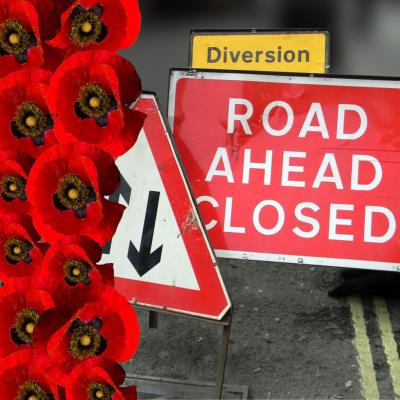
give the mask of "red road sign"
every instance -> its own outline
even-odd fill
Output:
[[[325,77],[288,76],[191,71],[173,71],[171,79],[169,113],[175,141],[217,256],[387,270],[400,270],[400,242],[399,238],[400,204],[400,188],[397,184],[400,170],[400,82],[384,80],[350,79]]]
[[[230,307],[230,302],[206,236],[161,115],[155,97],[151,95],[142,95],[134,108],[147,114],[147,118],[136,144],[130,151],[116,160],[123,179],[123,184],[119,192],[114,195],[115,199],[128,206],[110,246],[102,261],[114,263],[117,289],[134,303],[215,319],[222,319]]]

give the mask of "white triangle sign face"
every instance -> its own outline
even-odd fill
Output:
[[[135,303],[215,319],[222,319],[231,305],[199,217],[154,96],[143,94],[133,108],[148,115],[135,147],[117,159],[116,163],[124,180],[119,191],[111,197],[127,206],[118,228],[101,261],[114,264],[116,288],[130,300]]]

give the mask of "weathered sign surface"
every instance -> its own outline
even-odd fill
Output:
[[[400,169],[400,122],[398,109],[400,102],[400,82],[385,80],[351,79],[326,77],[289,76],[211,72],[173,71],[171,79],[169,114],[175,142],[197,200],[212,243],[218,256],[240,258],[389,270],[400,270],[399,222],[400,218],[400,187],[397,183]]]
[[[123,178],[123,184],[118,193],[113,194],[113,198],[128,206],[102,261],[114,263],[117,289],[134,303],[215,319],[221,319],[230,307],[230,301],[223,284],[215,259],[200,221],[194,204],[154,96],[150,95],[142,95],[134,107],[148,115],[137,143],[130,151],[117,159],[117,164]]]

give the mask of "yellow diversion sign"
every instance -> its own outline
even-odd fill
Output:
[[[325,31],[253,31],[193,31],[191,34],[190,67],[194,68],[230,70],[269,71],[315,73],[325,73],[329,67],[329,32]]]

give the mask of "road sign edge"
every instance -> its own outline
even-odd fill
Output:
[[[292,83],[329,85],[334,80],[339,80],[350,83],[354,86],[365,87],[388,88],[400,89],[400,78],[392,77],[370,76],[344,75],[333,75],[298,73],[287,73],[240,71],[180,68],[170,68],[169,96],[167,114],[173,136],[173,126],[175,115],[175,111],[176,89],[178,81],[183,78],[194,78],[201,79],[209,74],[215,79],[228,75],[239,77],[246,81],[269,82],[273,82],[273,80],[263,80],[262,77],[277,77],[277,82],[280,82],[279,77],[286,83],[291,81]],[[389,271],[400,272],[400,265],[385,262],[330,258],[262,253],[239,251],[214,249],[216,256],[223,258],[242,259],[277,262],[285,262],[298,264],[330,266],[348,268],[367,269],[366,267],[380,266],[380,270]],[[300,78],[312,79],[315,82],[302,82]],[[331,260],[337,262],[334,264],[328,264],[323,260]],[[362,82],[365,84],[354,85],[356,81]],[[376,82],[375,86],[367,86],[372,82]],[[298,263],[298,259],[303,259],[302,263]],[[255,76],[260,79],[250,79]],[[338,86],[349,86],[347,85],[335,85]],[[294,80],[291,78],[299,78]],[[377,82],[381,82],[380,86]]]
[[[230,295],[226,287],[218,266],[216,259],[216,255],[212,247],[202,220],[200,215],[199,210],[192,191],[189,185],[187,177],[172,136],[170,127],[167,120],[162,114],[156,94],[152,92],[143,92],[140,97],[140,98],[153,100],[155,104],[169,144],[184,185],[190,201],[192,208],[195,213],[200,229],[211,259],[223,294],[226,300],[227,305],[219,315],[218,317],[215,317],[204,314],[194,313],[190,313],[187,311],[178,310],[170,307],[165,307],[166,309],[177,312],[204,317],[221,320],[233,305]]]

